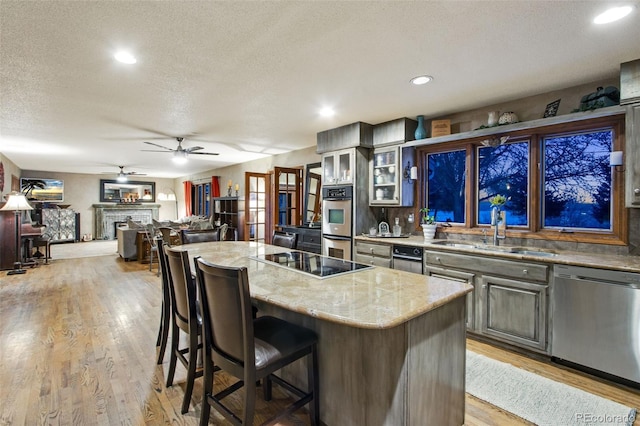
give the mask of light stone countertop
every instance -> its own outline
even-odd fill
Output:
[[[371,268],[322,279],[250,258],[262,254],[287,252],[291,249],[252,242],[234,242],[226,241],[189,244],[172,248],[187,250],[193,266],[193,257],[200,256],[206,261],[224,266],[244,266],[248,268],[250,291],[253,298],[293,311],[325,320],[358,328],[377,329],[392,328],[445,304],[472,291],[472,287],[465,283],[380,267]]]
[[[596,253],[577,252],[560,250],[532,249],[544,252],[553,252],[554,256],[542,256],[508,252],[509,245],[501,245],[494,250],[494,247],[475,243],[470,241],[455,241],[464,244],[474,244],[480,248],[453,247],[439,244],[437,239],[427,243],[422,236],[411,236],[407,238],[373,238],[361,235],[355,237],[356,240],[382,244],[392,244],[420,247],[427,249],[448,251],[463,254],[469,254],[517,260],[523,260],[549,264],[561,264],[640,273],[640,256],[628,255],[611,255]]]

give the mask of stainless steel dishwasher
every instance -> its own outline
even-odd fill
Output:
[[[551,355],[556,358],[604,372],[640,384],[640,274],[618,271],[560,265],[555,265],[552,295],[552,309],[553,315]]]

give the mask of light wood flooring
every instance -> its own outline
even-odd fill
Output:
[[[122,425],[157,424],[198,425],[202,395],[202,379],[197,379],[189,412],[184,415],[180,414],[186,372],[179,363],[174,387],[165,388],[168,355],[163,365],[157,366],[155,345],[161,302],[160,278],[148,271],[148,265],[123,261],[115,255],[74,259],[54,259],[51,264],[28,270],[25,275],[6,276],[6,272],[0,272],[0,425],[33,425],[42,424],[65,425]],[[627,388],[543,360],[535,360],[517,353],[468,339],[468,347],[477,352],[633,407],[640,407],[640,391]],[[466,404],[466,426],[529,424],[524,421],[487,403],[467,395]],[[273,410],[287,404],[287,396],[274,388],[274,401],[267,406],[258,395],[258,422],[270,416]],[[308,425],[308,417],[302,412],[279,424],[286,425]],[[209,424],[226,424],[213,408]],[[241,399],[232,400],[238,405]]]

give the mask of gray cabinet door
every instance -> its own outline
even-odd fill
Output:
[[[626,207],[640,207],[640,104],[627,105],[626,128],[626,147],[625,151],[626,159],[625,169],[626,203]]]
[[[481,279],[480,300],[481,309],[480,332],[489,336],[525,347],[547,351],[547,285],[533,283],[483,275]]]
[[[475,299],[477,294],[476,285],[476,274],[472,273],[427,266],[424,271],[424,274],[428,276],[439,277],[443,278],[467,283],[473,286],[474,290],[466,295],[466,325],[467,329],[472,331],[476,329],[476,315],[477,317],[476,308],[477,304]]]

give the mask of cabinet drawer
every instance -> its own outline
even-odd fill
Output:
[[[299,234],[299,240],[300,238],[302,242],[309,244],[321,244],[321,235],[318,231],[317,235],[314,233],[307,233]]]
[[[321,245],[319,244],[310,244],[302,242],[303,243],[298,243],[297,248],[299,250],[305,251],[317,254],[321,254]]]
[[[545,265],[491,258],[433,251],[425,251],[425,265],[432,266],[449,267],[459,269],[463,269],[476,272],[522,279],[547,282],[548,271],[549,267]]]
[[[356,244],[356,252],[368,255],[386,257],[390,260],[391,254],[391,245],[385,245],[363,242],[358,241]]]
[[[376,257],[371,255],[362,254],[356,253],[355,258],[355,262],[370,265],[378,266],[382,267],[391,268],[391,259],[389,258]]]

